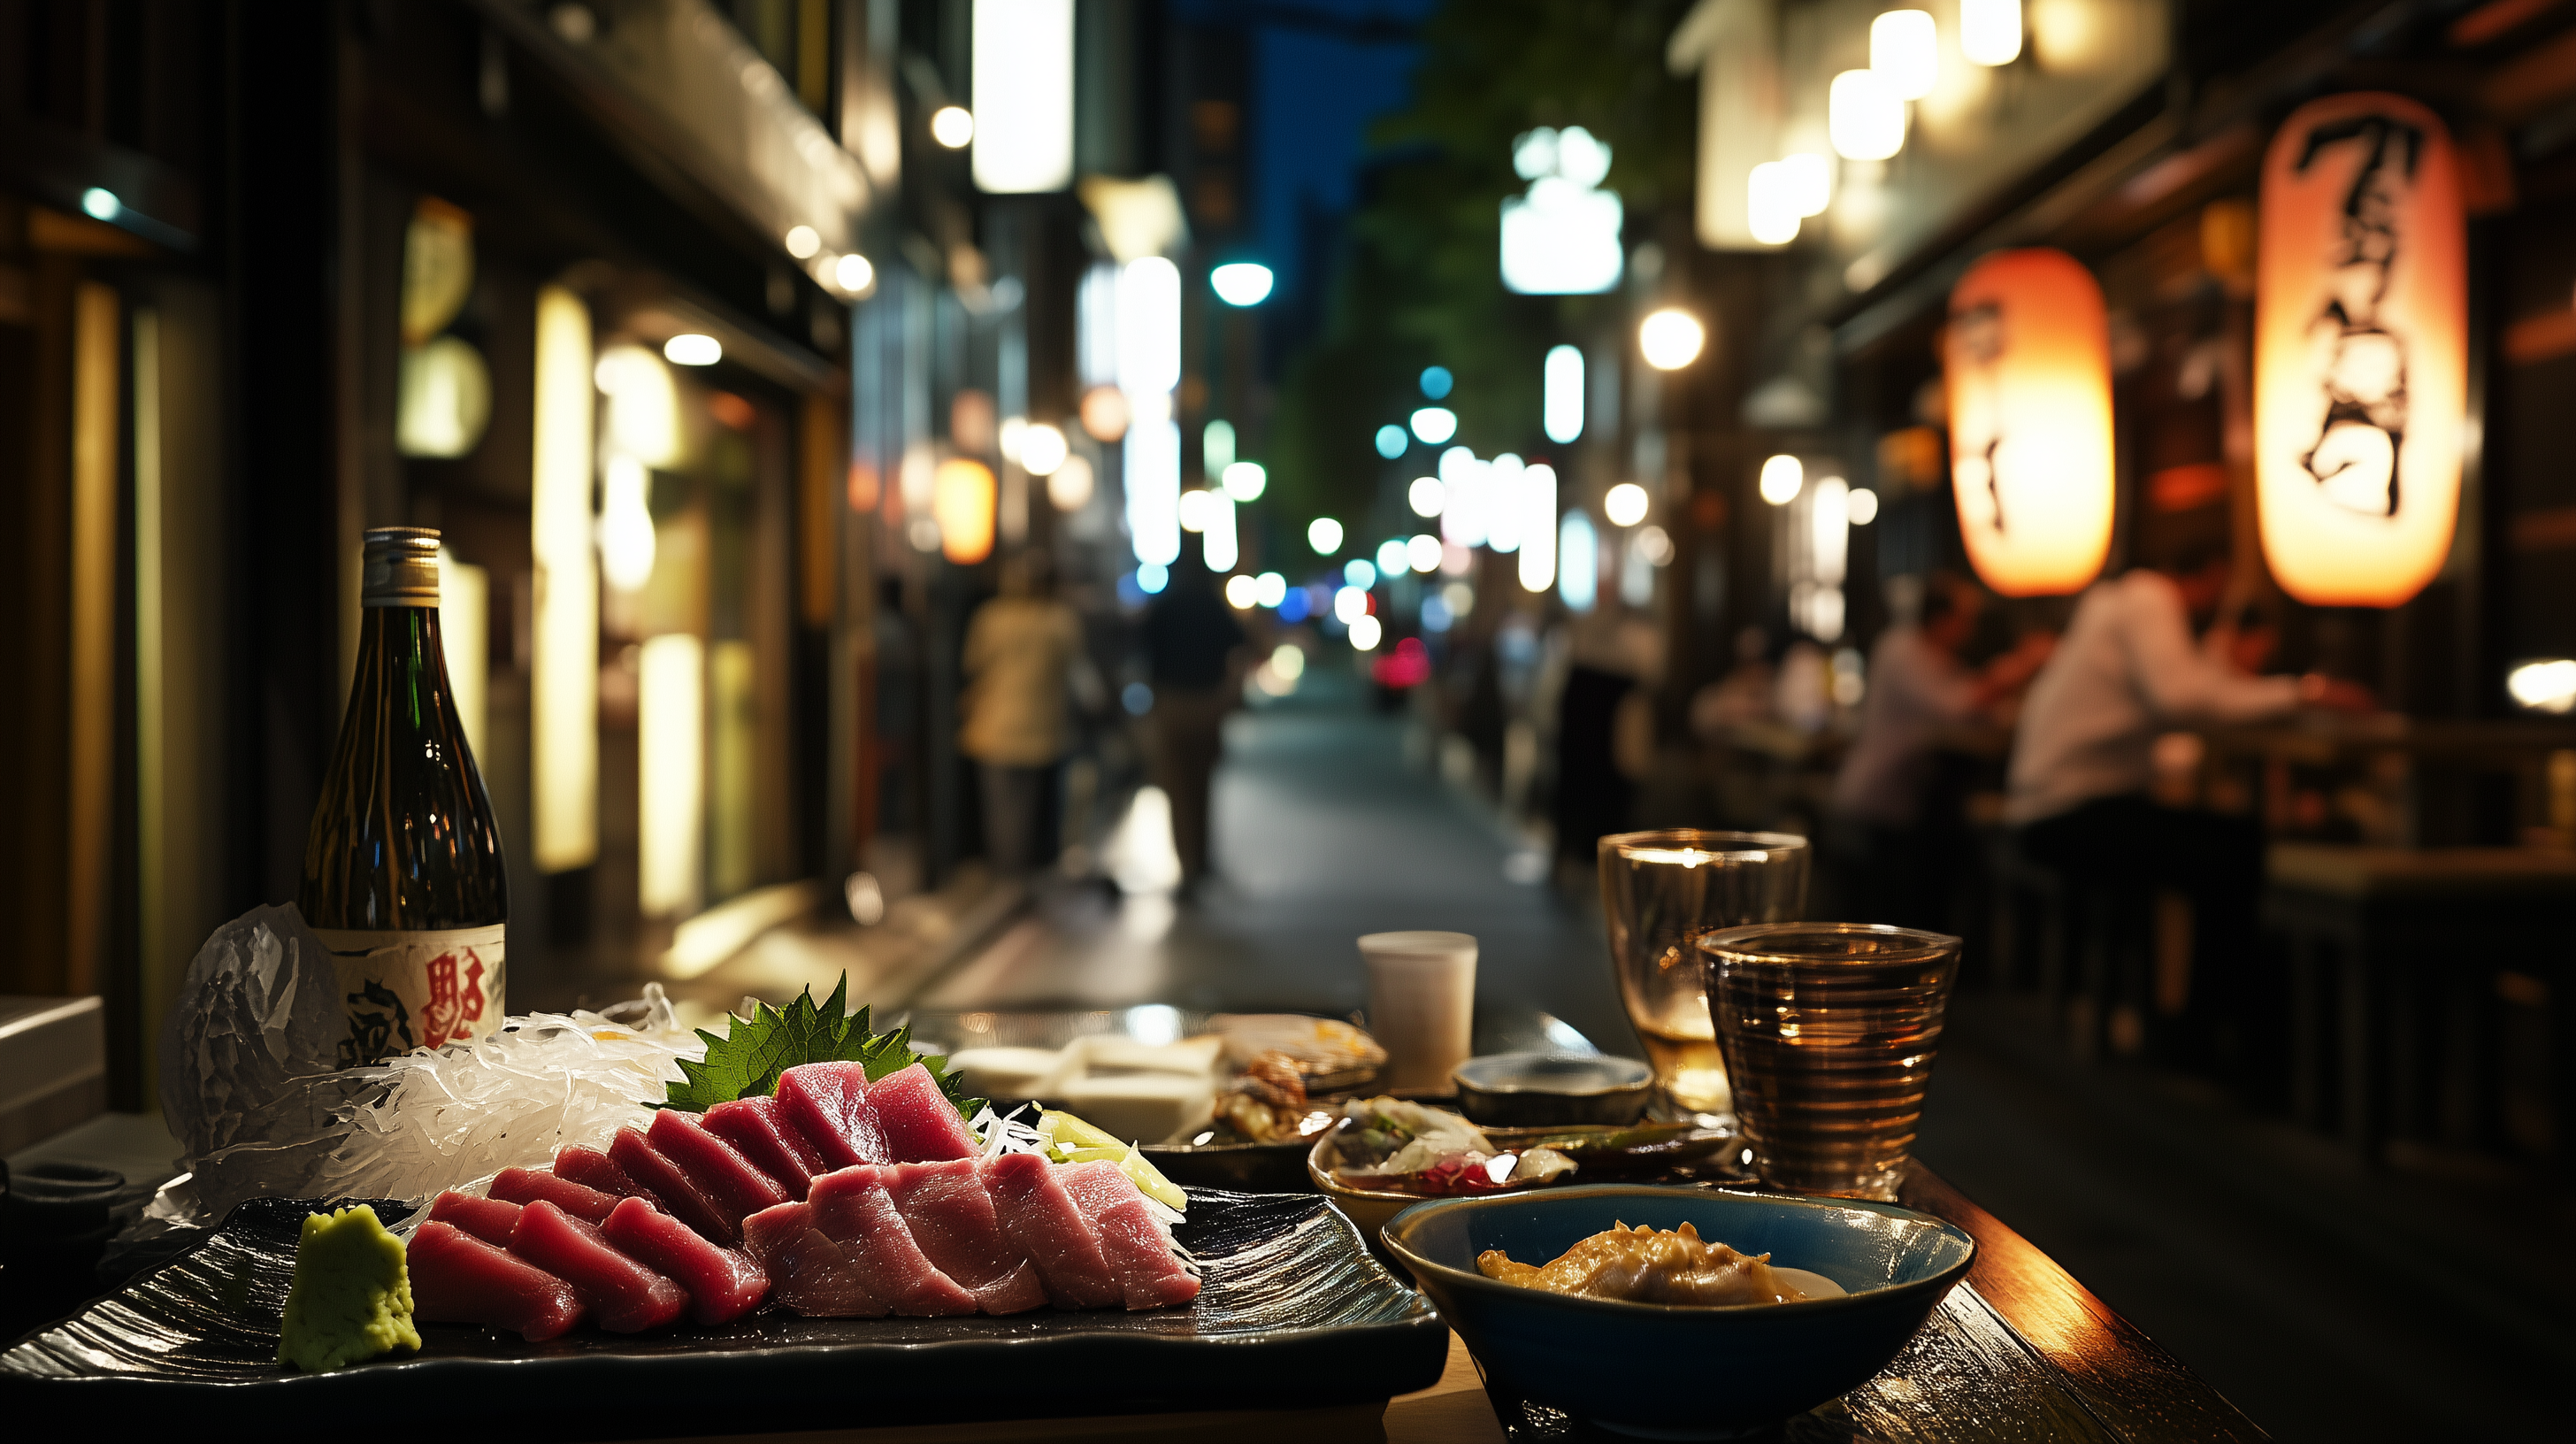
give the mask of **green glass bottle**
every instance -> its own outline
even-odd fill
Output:
[[[450,690],[439,624],[439,532],[420,528],[379,528],[365,533],[361,640],[352,694],[309,834],[298,904],[307,923],[334,956],[350,1030],[340,1046],[341,1067],[355,1066],[413,1049],[469,1040],[497,1031],[504,1015],[506,881],[498,828]]]

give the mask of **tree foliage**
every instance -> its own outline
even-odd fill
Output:
[[[1323,332],[1289,367],[1273,444],[1281,499],[1304,513],[1367,517],[1386,469],[1371,444],[1376,429],[1422,405],[1415,381],[1424,366],[1446,365],[1458,380],[1448,404],[1461,416],[1460,440],[1484,454],[1545,447],[1539,430],[1541,361],[1548,346],[1589,335],[1609,297],[1532,297],[1506,292],[1499,276],[1499,205],[1525,187],[1510,165],[1513,139],[1536,126],[1583,126],[1613,146],[1613,166],[1606,184],[1623,196],[1630,248],[1646,235],[1659,208],[1688,205],[1694,140],[1696,81],[1666,72],[1663,47],[1689,0],[1452,0],[1424,26],[1425,53],[1410,106],[1381,120],[1371,136],[1380,149],[1346,239]]]

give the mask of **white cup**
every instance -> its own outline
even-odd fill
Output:
[[[1473,935],[1436,931],[1401,931],[1363,935],[1357,942],[1369,974],[1369,1016],[1372,1033],[1389,1056],[1378,1086],[1388,1090],[1448,1091],[1451,1071],[1470,1056],[1477,948]]]

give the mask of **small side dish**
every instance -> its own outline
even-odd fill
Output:
[[[1577,1164],[1555,1149],[1540,1145],[1516,1152],[1499,1147],[1481,1130],[1456,1115],[1389,1095],[1346,1102],[1336,1136],[1331,1179],[1346,1188],[1430,1197],[1489,1192],[1551,1183],[1576,1171]]]
[[[1817,1296],[1789,1282],[1770,1266],[1770,1254],[1747,1255],[1721,1242],[1702,1241],[1693,1223],[1685,1220],[1677,1230],[1658,1230],[1644,1223],[1632,1229],[1616,1220],[1610,1229],[1582,1239],[1544,1267],[1515,1261],[1502,1249],[1485,1250],[1476,1257],[1478,1271],[1489,1279],[1552,1292],[1640,1303],[1711,1306],[1737,1306],[1799,1302]]]

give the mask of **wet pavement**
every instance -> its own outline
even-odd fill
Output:
[[[1354,941],[1364,933],[1396,929],[1451,929],[1479,938],[1480,1048],[1541,1045],[1545,1013],[1609,1052],[1637,1051],[1612,985],[1598,914],[1585,902],[1507,876],[1508,860],[1527,848],[1475,796],[1434,776],[1418,738],[1408,750],[1409,718],[1372,713],[1346,691],[1232,717],[1215,792],[1212,875],[1183,902],[1150,895],[1121,898],[1105,885],[1045,890],[1029,915],[913,1000],[924,1007],[1117,1007],[1150,1002],[1210,1010],[1295,1009],[1340,1015],[1366,1006],[1366,983]]]

